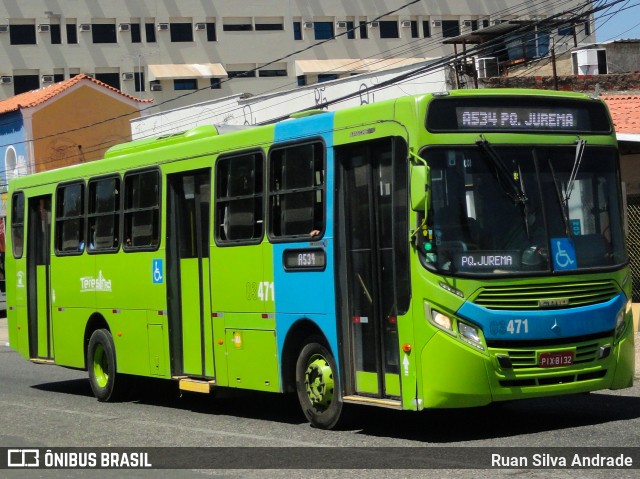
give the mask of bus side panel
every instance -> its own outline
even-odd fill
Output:
[[[53,332],[53,342],[56,346],[55,355],[55,363],[64,366],[78,368],[85,368],[84,333],[88,319],[95,310],[91,308],[64,307],[62,308],[53,308],[52,314]]]
[[[147,310],[128,310],[104,309],[98,311],[107,321],[112,335],[116,351],[116,359],[117,371],[121,373],[147,376],[151,376],[148,342],[148,321]]]
[[[325,206],[325,230],[320,243],[325,252],[326,260],[326,267],[324,271],[286,271],[284,267],[283,254],[286,249],[318,247],[318,241],[287,243],[278,243],[273,245],[273,259],[278,355],[281,359],[287,333],[293,324],[300,318],[309,318],[318,325],[326,338],[338,366],[340,362],[338,347],[338,340],[334,286],[335,281],[333,241],[334,205],[334,160],[333,141],[334,113],[325,113],[301,119],[294,122],[284,122],[276,125],[275,134],[275,142],[301,141],[306,138],[312,139],[321,137],[326,145]]]

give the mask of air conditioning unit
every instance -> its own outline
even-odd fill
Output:
[[[473,24],[472,20],[463,20],[462,23],[463,27],[472,27]]]
[[[49,32],[50,30],[50,24],[39,24],[37,28],[38,32]]]
[[[8,33],[9,31],[9,25],[7,24],[3,24],[1,25],[0,26],[0,33]]]
[[[195,27],[194,27],[196,31],[202,31],[206,30],[206,23],[195,23]]]
[[[159,83],[155,83],[150,85],[150,90],[153,91],[162,91],[162,85]]]
[[[134,80],[135,77],[133,72],[123,72],[122,75],[122,80],[127,81]]]
[[[312,29],[314,26],[313,22],[304,22],[303,27],[306,29]]]
[[[339,29],[346,29],[347,27],[347,22],[345,21],[338,21],[336,24],[336,28]]]
[[[13,80],[13,77],[11,76],[1,76],[0,79],[0,83],[3,84],[11,84]]]
[[[411,27],[411,21],[407,20],[403,20],[405,21],[401,21],[401,27],[407,28]]]
[[[118,27],[119,31],[124,32],[128,32],[131,30],[131,26],[130,23],[120,23]]]
[[[478,74],[478,78],[484,78],[500,76],[499,75],[498,59],[495,57],[487,57],[485,58],[478,58],[476,62],[476,67]]]
[[[442,24],[441,20],[433,20],[432,22],[432,26],[435,27],[441,27],[442,25]]]
[[[158,31],[168,31],[169,29],[169,23],[158,23],[157,28]]]
[[[374,21],[369,24],[370,29],[371,28],[379,28],[379,23],[378,21]]]
[[[42,83],[53,83],[54,81],[54,75],[42,75],[41,79],[42,81]]]
[[[92,28],[91,24],[80,24],[79,27],[79,31],[84,32],[90,32]]]

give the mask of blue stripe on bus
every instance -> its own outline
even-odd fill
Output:
[[[306,248],[310,246],[309,242],[279,243],[273,245],[276,328],[278,355],[282,358],[282,351],[287,333],[293,324],[301,319],[308,319],[315,323],[325,335],[337,363],[339,364],[334,286],[333,216],[334,208],[333,191],[334,187],[333,129],[334,113],[325,113],[280,123],[275,126],[275,144],[321,137],[327,146],[325,195],[326,230],[320,242],[326,253],[326,269],[320,272],[285,272],[283,262],[283,254],[285,249]]]
[[[490,310],[467,301],[456,313],[460,318],[476,324],[482,328],[486,340],[538,340],[568,338],[611,331],[615,328],[617,314],[626,305],[626,297],[621,293],[609,301],[602,304],[565,309],[536,311],[512,311]],[[512,332],[506,329],[511,320]],[[523,321],[526,320],[526,329]]]

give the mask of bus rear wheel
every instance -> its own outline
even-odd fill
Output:
[[[337,369],[335,361],[329,350],[319,342],[309,342],[300,352],[296,365],[296,387],[299,401],[306,417],[312,426],[323,429],[330,429],[336,426],[341,416],[343,406],[340,396],[337,378]]]
[[[87,365],[91,388],[98,401],[104,402],[115,401],[121,397],[125,381],[122,375],[116,374],[116,359],[115,348],[111,333],[106,329],[98,329],[92,333],[89,342],[87,353]]]

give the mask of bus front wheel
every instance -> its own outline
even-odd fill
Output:
[[[89,342],[87,353],[87,365],[91,388],[98,401],[105,402],[113,401],[117,400],[123,387],[124,378],[116,373],[116,359],[115,348],[111,333],[106,329],[98,329],[92,333]]]
[[[324,429],[330,429],[336,426],[342,413],[342,403],[340,396],[337,378],[337,369],[335,361],[330,351],[324,346],[318,342],[309,342],[300,352],[296,365],[296,387],[299,401],[303,411],[312,426]]]

